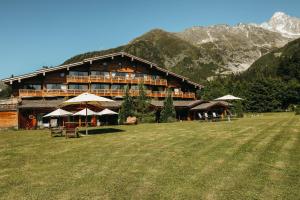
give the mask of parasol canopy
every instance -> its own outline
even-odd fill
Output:
[[[233,100],[242,100],[244,99],[231,95],[226,95],[215,99],[216,101],[220,101]]]
[[[97,115],[97,113],[87,108],[84,108],[84,109],[80,111],[73,114],[73,116],[87,116],[85,115],[89,116],[93,115]]]
[[[117,115],[118,113],[113,111],[109,109],[106,109],[102,110],[103,111],[97,113],[97,115],[101,115],[99,116],[104,115]]]
[[[69,116],[74,114],[70,112],[69,112],[59,108],[59,109],[56,110],[51,112],[51,113],[48,114],[42,117],[54,117]]]

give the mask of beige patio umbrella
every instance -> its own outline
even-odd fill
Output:
[[[56,117],[61,118],[59,117],[70,116],[74,114],[70,112],[69,112],[59,108],[60,109],[57,109],[46,115],[42,117],[51,117],[49,118],[53,117]]]
[[[97,113],[97,115],[101,115],[99,116],[104,115],[117,115],[118,113],[106,108],[106,109],[103,110]]]
[[[242,98],[238,97],[228,94],[228,95],[223,96],[215,99],[213,100],[219,101],[234,100],[244,100]]]
[[[88,116],[97,115],[97,113],[93,111],[88,108],[84,108],[84,109],[73,114],[73,116],[86,116],[87,115]]]
[[[87,108],[87,105],[90,104],[97,103],[101,105],[101,102],[104,102],[113,101],[113,100],[88,93],[83,93],[79,95],[66,101],[62,103],[63,105],[78,104],[85,104],[85,107]],[[85,118],[86,132],[86,136],[88,133],[88,127],[87,123],[88,109],[86,109],[85,110]]]
[[[229,95],[227,95],[214,99],[216,101],[227,101],[240,100],[244,100],[242,98],[238,97],[228,94]],[[228,121],[231,121],[230,118],[229,114],[228,117]]]

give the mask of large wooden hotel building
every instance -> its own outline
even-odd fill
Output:
[[[202,88],[202,86],[189,80],[189,79],[159,67],[156,64],[124,52],[121,52],[112,54],[86,59],[82,61],[65,65],[61,65],[56,67],[43,68],[31,73],[18,76],[13,76],[2,81],[6,84],[11,86],[13,98],[8,102],[0,104],[0,115],[1,119],[0,126],[5,127],[14,126],[20,128],[36,128],[41,122],[44,114],[53,110],[63,101],[70,97],[76,96],[84,92],[88,92],[117,100],[113,103],[105,106],[117,110],[120,106],[122,98],[124,95],[124,88],[128,85],[130,88],[130,95],[135,96],[139,95],[138,84],[143,83],[146,89],[147,96],[151,98],[154,109],[159,109],[162,105],[162,101],[166,96],[168,90],[172,91],[175,107],[178,113],[178,117],[184,119],[188,118],[187,114],[180,114],[182,108],[189,108],[199,105],[201,101],[196,99],[196,91]]]

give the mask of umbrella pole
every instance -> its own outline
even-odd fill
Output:
[[[86,135],[88,135],[88,131],[87,120],[87,101],[86,104],[86,115],[85,119],[86,131]]]

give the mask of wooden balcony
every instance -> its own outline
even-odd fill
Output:
[[[122,97],[126,94],[125,93],[123,89],[107,89],[85,90],[74,90],[70,89],[64,90],[36,90],[24,89],[20,89],[19,92],[19,96],[22,97],[53,97],[58,96],[62,97],[67,96],[76,96],[84,92],[89,92],[99,96],[116,97]],[[195,93],[189,92],[173,92],[172,94],[173,98],[191,99],[195,99]],[[167,96],[167,92],[163,91],[156,91],[146,90],[146,94],[148,97],[157,98],[164,98]],[[139,90],[130,90],[130,95],[133,96],[138,96],[139,94]]]
[[[90,77],[88,76],[74,76],[68,75],[66,78],[67,83],[90,83]]]
[[[145,77],[133,77],[113,76],[96,76],[90,75],[92,76],[67,76],[67,83],[101,83],[120,84],[138,84],[142,83],[146,85],[152,85],[163,86],[167,86],[167,80],[165,79],[151,79],[153,78],[149,76]]]
[[[19,96],[22,97],[41,97],[43,96],[43,92],[42,90],[26,89],[20,89],[19,92]]]

